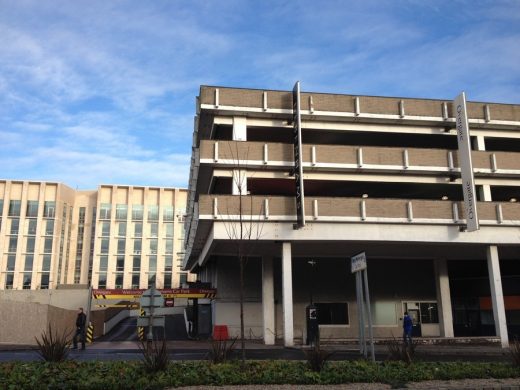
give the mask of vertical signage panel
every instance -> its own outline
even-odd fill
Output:
[[[305,226],[304,192],[303,174],[302,155],[301,124],[300,97],[300,83],[298,80],[294,86],[292,95],[293,105],[293,133],[294,155],[294,169],[296,198],[296,204],[297,222],[293,228],[297,229]]]
[[[474,178],[472,165],[470,140],[465,93],[463,92],[454,99],[454,113],[456,120],[456,125],[458,145],[458,153],[461,172],[467,229],[468,232],[479,230],[479,223],[477,213]]]

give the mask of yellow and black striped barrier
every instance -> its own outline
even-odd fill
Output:
[[[144,340],[144,327],[137,327],[137,331],[139,340]],[[140,315],[141,317],[145,315],[145,311],[144,309],[140,309]]]
[[[92,324],[90,323],[87,328],[86,333],[86,342],[90,344],[91,343],[93,342],[93,332],[94,328]]]

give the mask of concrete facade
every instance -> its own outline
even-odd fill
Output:
[[[182,189],[153,187],[104,185],[93,191],[76,191],[60,183],[7,180],[0,180],[0,290],[45,289],[54,289],[61,285],[91,285],[95,288],[147,288],[154,277],[159,288],[178,287],[195,276],[180,270],[182,258],[181,254],[184,240],[184,221],[186,206],[187,191]]]
[[[202,86],[198,98],[188,199],[186,254],[183,266],[219,290],[213,305],[213,323],[229,325],[232,334],[237,334],[237,247],[248,259],[246,271],[246,333],[272,344],[271,327],[286,346],[306,341],[305,307],[312,301],[318,306],[321,338],[335,339],[354,338],[359,334],[354,279],[349,270],[349,256],[366,251],[375,337],[400,337],[404,310],[413,313],[416,336],[443,337],[496,335],[506,347],[510,333],[520,332],[520,241],[518,233],[520,226],[520,105],[467,102],[479,227],[474,233],[467,230],[453,106],[451,101],[327,94],[306,92],[301,93],[302,138],[305,226],[297,229],[294,165],[292,92]]]

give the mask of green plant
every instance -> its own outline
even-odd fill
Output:
[[[514,365],[520,368],[520,341],[518,338],[514,338],[510,343],[510,352],[512,360]]]
[[[208,360],[214,364],[222,363],[226,361],[230,358],[233,351],[234,351],[236,340],[237,342],[237,337],[230,340],[212,340],[210,349],[207,355]],[[229,344],[228,346],[228,342],[232,342]]]
[[[408,364],[412,363],[416,348],[417,345],[415,341],[410,344],[398,341],[393,335],[391,342],[390,340],[387,345],[388,355],[387,360],[400,361],[404,362]]]
[[[334,353],[321,349],[320,346],[319,339],[310,350],[305,350],[304,352],[306,356],[307,362],[310,369],[315,372],[321,372],[325,365],[327,361]]]
[[[38,347],[38,353],[43,360],[50,362],[60,362],[67,359],[69,352],[71,332],[64,330],[60,335],[57,330],[53,330],[51,324],[49,323],[46,331],[41,334],[41,339],[35,337]]]
[[[160,371],[164,371],[167,369],[170,359],[168,353],[166,344],[166,340],[162,339],[159,346],[157,340],[146,342],[144,341],[140,341],[139,348],[142,354],[142,363],[146,371],[150,373],[155,373]]]

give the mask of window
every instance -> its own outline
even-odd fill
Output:
[[[110,222],[106,221],[102,221],[101,224],[101,236],[106,237],[110,236]]]
[[[100,256],[100,263],[99,270],[102,271],[107,271],[108,267],[108,256]]]
[[[174,219],[174,210],[173,206],[165,206],[163,209],[163,220],[166,221],[173,221]]]
[[[121,237],[126,237],[126,234],[127,226],[126,222],[119,222],[118,225],[118,236]]]
[[[133,289],[137,289],[139,288],[140,280],[140,275],[138,274],[133,274],[131,284],[132,284],[131,288]]]
[[[41,275],[40,289],[48,289],[49,287],[49,274],[47,273],[45,273]]]
[[[139,272],[141,267],[141,256],[133,256],[133,272]]]
[[[26,248],[26,253],[34,253],[35,247],[35,237],[27,237]]]
[[[100,206],[100,212],[99,219],[110,219],[111,217],[111,204],[109,203],[101,203]]]
[[[3,199],[0,199],[0,217],[3,213],[3,206],[4,202]]]
[[[134,240],[133,254],[140,255],[142,250],[142,240],[138,239],[140,240]]]
[[[101,273],[99,274],[98,287],[100,289],[106,289],[107,283],[106,285],[107,279],[107,274],[105,273]]]
[[[167,238],[173,238],[174,234],[174,224],[172,223],[166,223],[164,224],[165,230],[165,234]]]
[[[150,237],[158,237],[158,223],[150,223]]]
[[[426,324],[434,324],[439,323],[437,303],[433,302],[423,302],[425,303],[420,303],[420,309],[421,323]]]
[[[348,316],[348,305],[345,301],[344,303],[316,303],[317,310],[318,314],[318,323],[322,325],[330,325],[334,324],[343,325],[348,325],[349,321]]]
[[[37,229],[37,220],[35,219],[31,219],[29,220],[28,221],[28,225],[27,234],[30,235],[36,235]]]
[[[54,220],[52,219],[46,221],[45,235],[50,236],[52,236],[54,232]]]
[[[172,288],[172,275],[171,271],[169,272],[164,274],[164,282],[163,284],[164,288]]]
[[[101,241],[101,253],[104,254],[108,254],[109,250],[109,239],[107,238],[103,238]]]
[[[126,220],[127,218],[127,214],[128,206],[125,204],[117,204],[116,207],[116,220]]]
[[[33,255],[26,255],[25,258],[25,262],[24,271],[32,271],[33,267],[34,257]]]
[[[125,252],[126,244],[126,240],[124,239],[118,239],[117,242],[117,254],[124,254]]]
[[[167,256],[165,256],[165,271],[171,271],[173,266],[173,256],[169,255]]]
[[[36,218],[38,215],[38,209],[39,205],[37,200],[28,200],[27,202],[26,217]]]
[[[31,287],[32,277],[32,273],[28,272],[27,272],[23,274],[23,289],[30,289]]]
[[[158,221],[159,217],[159,207],[155,205],[152,205],[148,206],[148,220],[151,221]]]
[[[10,200],[9,205],[8,215],[11,216],[15,216],[19,217],[20,216],[21,206],[21,201],[19,200]]]
[[[5,289],[12,289],[13,287],[14,278],[14,274],[12,273],[7,273],[6,276]]]
[[[157,256],[149,256],[149,271],[152,272],[156,272],[157,268]]]
[[[11,223],[10,232],[11,235],[17,235],[19,232],[19,226],[20,220],[15,218],[16,219],[11,219]]]
[[[154,255],[158,253],[157,252],[158,240],[156,239],[151,239],[149,242],[149,244],[150,254]]]
[[[143,219],[144,209],[143,205],[132,205],[132,220],[135,221],[142,221]]]
[[[51,238],[45,238],[44,241],[44,253],[52,253],[53,239]]]
[[[56,202],[54,201],[45,201],[44,204],[44,212],[43,217],[46,218],[55,218],[56,204]]]
[[[376,301],[371,304],[371,312],[373,317],[373,321],[374,325],[397,325],[397,315],[396,306],[395,302],[391,301]]]
[[[165,253],[168,254],[173,254],[173,240],[169,239],[171,240],[165,240]]]
[[[134,237],[142,237],[143,224],[140,222],[138,222],[134,224]]]
[[[119,288],[119,289],[123,287],[123,274],[116,274],[115,281],[115,288]]]
[[[179,276],[179,286],[181,287],[185,284],[187,283],[187,273],[180,273]]]
[[[116,261],[116,271],[124,271],[124,268],[125,256],[117,256]]]
[[[8,252],[13,253],[15,253],[17,249],[17,242],[18,240],[16,236],[12,237],[10,237],[9,240]]]
[[[45,272],[49,272],[50,270],[51,259],[51,255],[43,255],[42,266],[42,271]]]
[[[7,258],[7,264],[6,271],[11,272],[13,272],[15,269],[16,259],[16,255],[8,255]]]

